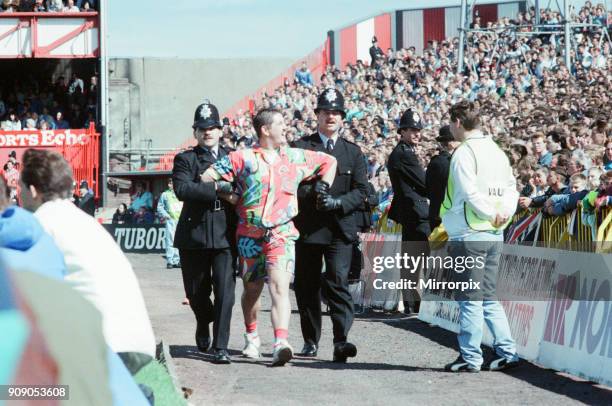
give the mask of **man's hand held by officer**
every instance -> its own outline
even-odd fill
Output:
[[[240,196],[236,193],[234,193],[233,186],[230,182],[220,180],[215,182],[215,186],[217,193],[218,197],[234,205],[238,202]]]

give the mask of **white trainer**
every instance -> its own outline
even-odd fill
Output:
[[[243,356],[249,358],[256,359],[261,357],[260,348],[261,344],[261,340],[258,335],[253,338],[248,334],[244,334],[245,342],[245,346],[242,352]]]
[[[272,367],[283,366],[292,359],[293,355],[293,350],[289,343],[284,341],[274,346]]]

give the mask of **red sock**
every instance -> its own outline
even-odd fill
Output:
[[[285,339],[285,341],[288,337],[288,330],[286,329],[275,329],[274,332],[275,339]]]
[[[254,323],[246,324],[245,323],[246,329],[247,334],[255,332],[257,329],[257,322],[252,322]]]

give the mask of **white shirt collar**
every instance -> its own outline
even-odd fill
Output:
[[[217,146],[210,148],[206,148],[212,153],[213,151],[216,157],[219,157],[219,147],[218,145]]]
[[[320,132],[318,133],[325,147],[326,145],[327,147],[328,140],[329,138]],[[337,132],[333,134],[331,138],[333,140],[334,146],[337,144],[338,137],[338,133]]]
[[[484,135],[481,130],[477,129],[472,131],[471,130],[470,134],[465,137],[466,140],[474,138],[480,138],[484,137]]]

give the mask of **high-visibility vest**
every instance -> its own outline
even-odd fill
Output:
[[[507,180],[504,176],[508,171],[509,162],[507,156],[491,138],[492,137],[484,136],[467,139],[457,148],[469,148],[475,160],[476,176],[476,187],[480,193],[488,198],[494,207],[501,209],[507,184]],[[505,229],[512,219],[510,219],[500,227],[494,227],[491,222],[478,216],[468,201],[464,202],[464,210],[465,220],[468,226],[475,231],[496,231]],[[450,171],[444,200],[440,208],[439,214],[441,218],[453,205],[452,199],[455,189],[453,173]],[[451,161],[456,158],[453,154]]]

